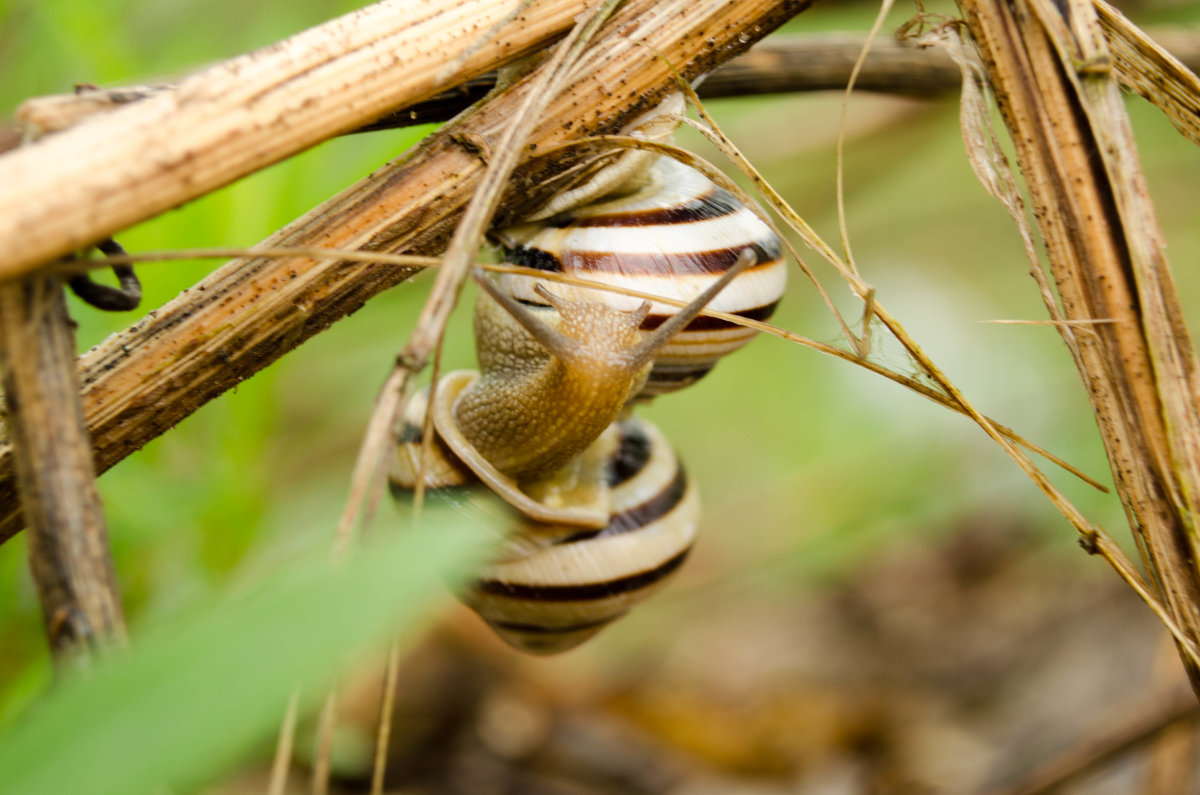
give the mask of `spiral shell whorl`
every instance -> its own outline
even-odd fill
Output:
[[[503,230],[495,235],[505,249],[507,262],[688,301],[733,264],[744,247],[753,249],[758,261],[710,304],[710,308],[761,321],[771,315],[787,282],[780,240],[754,212],[696,170],[663,156],[650,169],[647,185],[633,193],[572,209],[540,222]],[[697,317],[660,352],[640,397],[650,397],[686,387],[710,371],[719,358],[747,344],[754,331],[710,317]],[[640,300],[608,292],[556,284],[556,292],[569,298],[601,302],[631,310]],[[524,304],[543,304],[533,291],[534,278],[509,275],[500,278],[498,285]],[[676,311],[676,307],[655,302],[641,328],[651,330]]]
[[[431,506],[445,500],[456,512],[465,510],[469,501],[506,540],[495,561],[481,571],[459,596],[509,644],[520,650],[536,654],[557,654],[579,645],[660,588],[686,558],[695,540],[699,514],[697,497],[667,439],[652,425],[635,417],[616,422],[596,441],[594,452],[602,456],[601,477],[609,493],[609,520],[602,529],[533,521],[512,508],[460,467],[460,478],[446,475],[456,467],[452,452],[434,440],[432,466],[440,489],[429,493]],[[428,393],[418,393],[406,408],[399,447],[389,476],[395,496],[403,500],[414,488],[422,438],[420,427]]]

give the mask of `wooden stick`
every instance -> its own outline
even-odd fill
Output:
[[[0,285],[0,361],[7,405],[7,422],[24,514],[30,528],[30,563],[51,648],[59,665],[86,660],[91,650],[125,642],[124,621],[108,546],[106,526],[95,483],[90,440],[83,420],[75,361],[75,339],[58,276],[43,276]]]
[[[234,260],[130,328],[112,336],[80,358],[85,417],[92,433],[97,471],[101,473],[205,404],[358,307],[373,295],[406,279],[415,269],[299,257],[283,259],[249,258]],[[611,43],[596,50],[572,87],[553,101],[529,142],[531,152],[599,133],[612,133],[674,85],[675,68],[688,79],[713,68],[803,9],[808,0],[769,1],[669,0],[622,11],[606,35]],[[519,104],[526,84],[518,83],[390,164],[316,208],[264,242],[268,246],[312,246],[438,254],[478,181],[487,153],[507,118]],[[552,162],[530,161],[519,173],[501,209],[508,222],[556,190],[547,180],[569,164],[557,159]],[[0,446],[0,542],[22,528],[12,477],[11,450]],[[637,30],[636,37],[618,35],[621,30]]]
[[[579,0],[460,0],[439,4],[410,0],[384,0],[268,47],[196,73],[171,90],[90,118],[68,129],[0,157],[0,238],[7,241],[0,253],[0,279],[11,278],[217,188],[403,105],[434,95],[446,85],[480,74],[538,47],[566,27],[586,5]]]

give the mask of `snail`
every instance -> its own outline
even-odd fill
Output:
[[[485,512],[488,523],[506,536],[503,550],[461,597],[513,647],[536,653],[555,653],[577,646],[659,587],[684,560],[694,541],[698,519],[698,499],[668,441],[653,425],[631,416],[633,405],[695,382],[712,368],[718,358],[744,345],[754,333],[731,323],[697,316],[707,306],[755,319],[771,315],[786,281],[780,243],[764,221],[698,172],[661,156],[621,181],[602,180],[601,197],[578,191],[582,206],[555,209],[545,220],[495,233],[511,262],[690,302],[683,308],[525,276],[503,275],[493,281],[475,273],[482,289],[475,310],[475,335],[480,371],[452,371],[406,404],[389,478],[394,493],[402,499],[421,479],[435,498]],[[428,410],[435,432],[422,468],[422,427]]]
[[[641,185],[633,192],[566,210],[536,223],[513,227],[494,234],[505,250],[505,261],[537,269],[557,272],[679,300],[691,300],[707,284],[733,265],[742,250],[750,247],[757,257],[754,266],[711,303],[713,309],[761,321],[771,316],[786,286],[786,268],[779,239],[753,211],[698,171],[662,155],[644,172]],[[747,344],[754,331],[716,318],[698,317],[659,352],[649,379],[638,397],[649,398],[688,386],[709,372],[720,358]],[[543,304],[533,292],[534,279],[523,276],[501,276],[500,288],[524,303]],[[654,329],[676,310],[672,306],[655,303],[641,328]],[[585,295],[619,308],[632,308],[638,301],[622,295],[589,293]],[[566,297],[584,297],[577,288],[563,286],[558,293]]]

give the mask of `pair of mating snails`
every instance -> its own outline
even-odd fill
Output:
[[[698,314],[705,306],[759,320],[769,316],[782,294],[786,277],[780,240],[754,212],[699,172],[672,159],[628,152],[586,186],[551,204],[547,219],[495,233],[508,262],[689,302],[683,309],[612,293],[515,275],[479,279],[482,290],[475,308],[474,329],[480,371],[453,371],[439,380],[431,406],[428,389],[414,396],[405,408],[390,479],[397,498],[412,490],[421,476],[432,497],[482,511],[505,539],[502,551],[460,597],[513,647],[538,654],[558,653],[580,644],[655,590],[683,563],[694,541],[699,515],[697,495],[670,445],[658,428],[630,414],[634,404],[690,385],[708,372],[719,358],[748,343],[752,330]],[[422,467],[422,430],[426,411],[431,411],[435,437]]]

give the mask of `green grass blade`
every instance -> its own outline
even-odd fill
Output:
[[[410,636],[445,595],[444,572],[465,570],[480,548],[465,532],[443,527],[437,532],[410,533],[376,542],[341,565],[331,566],[327,555],[295,565],[232,598],[135,635],[133,651],[105,660],[89,674],[63,680],[0,740],[0,793],[27,795],[59,793],[120,794],[192,790],[271,741],[290,693],[298,687],[309,704],[321,698],[323,689],[347,660],[399,633]]]

